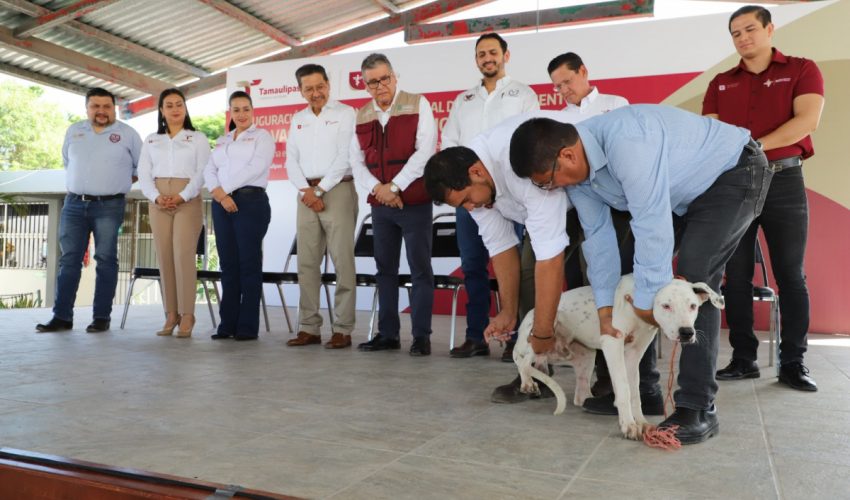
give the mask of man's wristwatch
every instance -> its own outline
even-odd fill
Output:
[[[321,188],[317,186],[318,187],[314,187],[313,192],[314,195],[318,198],[322,198],[324,192]]]
[[[393,183],[390,183],[390,191],[395,194],[398,194],[400,191],[399,187]]]

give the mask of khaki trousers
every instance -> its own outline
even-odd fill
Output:
[[[323,195],[324,211],[317,213],[307,207],[298,198],[296,218],[298,275],[300,292],[299,307],[299,330],[314,335],[319,335],[323,320],[320,313],[321,264],[327,248],[337,276],[337,282],[334,299],[334,310],[335,316],[332,327],[332,333],[350,334],[355,327],[356,275],[354,253],[354,234],[358,213],[357,194],[353,182],[341,182]]]
[[[202,198],[198,196],[180,205],[174,210],[161,209],[153,203],[149,204],[150,225],[152,230],[159,264],[166,313],[194,314],[197,276],[196,259],[197,244],[203,223]],[[180,178],[156,178],[155,185],[161,195],[178,195],[188,183],[190,179]]]

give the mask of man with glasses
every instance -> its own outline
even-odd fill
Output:
[[[325,69],[321,65],[307,64],[298,68],[295,73],[301,93],[309,105],[293,116],[287,143],[287,156],[286,167],[289,178],[298,191],[296,218],[298,259],[299,305],[299,333],[287,342],[287,346],[302,346],[321,343],[320,331],[323,321],[320,314],[321,264],[327,250],[333,262],[337,280],[334,302],[335,316],[332,327],[332,336],[324,346],[332,350],[351,346],[351,335],[355,322],[356,282],[354,251],[354,234],[358,212],[358,202],[349,163],[349,152],[354,123],[354,111],[351,107],[329,98],[330,86]]]
[[[630,211],[635,239],[633,310],[646,323],[655,324],[652,312],[655,293],[673,278],[674,226],[680,233],[677,274],[692,282],[704,282],[718,292],[725,264],[755,217],[760,213],[772,176],[760,144],[751,138],[748,130],[673,108],[655,105],[639,105],[622,108],[574,125],[544,118],[529,120],[518,127],[510,140],[510,161],[515,175],[552,187],[566,187],[572,203],[576,206],[586,237],[583,246],[604,342],[623,342],[623,334],[612,325],[613,299],[620,276],[618,248],[609,208]],[[683,444],[700,443],[719,433],[719,426],[714,401],[717,389],[715,373],[721,313],[708,302],[700,308],[695,325],[699,341],[684,346],[680,357],[679,389],[675,394],[676,411],[658,426],[672,429]],[[549,295],[537,295],[537,306],[547,316],[536,322],[529,341],[536,354],[553,349],[553,310],[560,297],[556,290]]]
[[[356,115],[355,133],[351,141],[350,160],[355,181],[369,194],[368,201],[371,206],[379,306],[378,334],[369,342],[362,343],[357,347],[363,351],[399,350],[398,273],[401,245],[404,241],[413,284],[411,296],[412,344],[409,351],[411,356],[426,356],[431,354],[430,336],[433,299],[433,274],[431,263],[433,206],[421,178],[425,164],[436,148],[436,125],[429,103],[423,96],[397,90],[397,78],[386,55],[374,53],[362,61],[361,72],[372,100],[359,109]]]
[[[539,110],[538,97],[530,87],[506,75],[506,63],[511,59],[507,42],[497,33],[486,33],[478,38],[475,45],[475,61],[482,78],[477,85],[459,94],[454,102],[448,119],[442,131],[441,149],[469,144],[481,131],[491,128],[507,118],[522,113]],[[451,358],[466,358],[489,355],[490,351],[483,334],[488,322],[490,307],[490,283],[488,267],[489,255],[480,235],[476,224],[467,209],[461,206],[456,208],[457,239],[468,300],[466,305],[467,319],[466,339],[462,345],[451,350]],[[514,342],[509,340],[502,355],[502,361],[513,362],[512,351]],[[533,294],[532,288],[527,294]]]

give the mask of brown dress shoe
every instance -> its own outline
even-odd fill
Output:
[[[334,333],[331,338],[324,346],[328,349],[339,349],[348,347],[352,346],[351,335],[339,333]]]
[[[314,344],[321,344],[321,335],[315,335],[311,334],[301,331],[299,331],[296,338],[287,341],[287,346],[302,346]]]

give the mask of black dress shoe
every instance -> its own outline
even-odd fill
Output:
[[[467,358],[475,356],[488,356],[490,352],[488,344],[482,340],[481,341],[466,339],[463,344],[450,350],[450,357],[455,358]]]
[[[583,404],[583,409],[589,413],[601,415],[618,415],[618,411],[614,404],[615,396],[613,392],[604,396],[587,398]],[[650,393],[641,393],[640,397],[641,403],[642,413],[647,416],[656,416],[664,414],[664,403],[661,391],[657,391]]]
[[[778,378],[780,383],[783,383],[794,389],[802,391],[815,392],[818,390],[815,382],[812,378],[808,376],[809,370],[801,362],[793,362],[781,365]]]
[[[218,333],[211,335],[211,339],[216,340],[227,339],[232,338],[235,336],[233,334],[229,333],[218,332]]]
[[[71,330],[73,327],[72,321],[63,320],[53,317],[50,321],[44,324],[37,324],[35,329],[39,332],[55,332]]]
[[[506,362],[513,363],[514,361],[512,356],[515,344],[515,341],[507,341],[505,344],[505,348],[501,356],[501,361]]]
[[[675,425],[679,426],[675,433],[675,435],[683,445],[699,443],[705,441],[719,433],[719,423],[717,418],[716,407],[712,406],[709,410],[695,410],[681,407],[677,407],[672,415],[663,421],[658,426],[659,430]]]
[[[258,340],[258,335],[254,334],[255,335],[238,335],[238,334],[234,336],[234,340],[237,341],[249,341]]]
[[[394,350],[400,349],[400,343],[398,338],[388,338],[379,333],[372,340],[358,345],[358,350],[371,352],[371,351]]]
[[[554,393],[544,384],[538,381],[538,388],[541,394],[530,394],[521,392],[521,379],[518,374],[511,383],[500,386],[494,389],[491,395],[491,399],[492,403],[509,404],[519,403],[531,399],[542,399],[554,397]],[[550,376],[552,375],[553,369],[549,365],[548,370]]]
[[[410,356],[427,356],[431,355],[431,344],[429,336],[415,337],[409,351]]]
[[[601,378],[597,374],[597,380],[591,388],[591,393],[594,398],[599,398],[604,396],[613,395],[613,389],[612,384],[610,378],[605,377]]]
[[[756,361],[745,360],[736,358],[732,358],[726,367],[716,372],[716,380],[736,380],[756,378],[760,378],[760,371]]]
[[[110,329],[110,320],[108,319],[96,318],[86,328],[86,332],[91,333],[99,333],[107,331]]]

